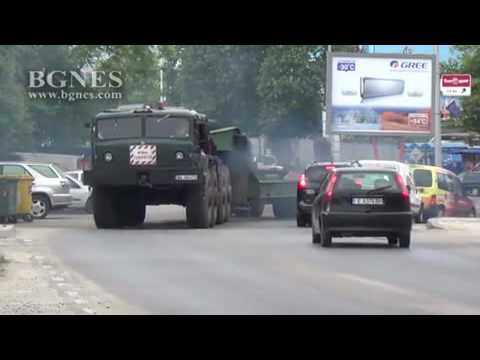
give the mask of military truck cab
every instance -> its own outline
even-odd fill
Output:
[[[182,108],[140,105],[131,105],[101,112],[91,122],[92,168],[85,172],[85,183],[93,188],[93,209],[95,222],[98,228],[113,228],[125,226],[138,226],[144,222],[146,205],[172,204],[185,206],[187,210],[187,222],[191,227],[206,228],[228,221],[230,214],[229,194],[230,176],[228,169],[216,155],[214,143],[209,137],[208,120],[206,116],[195,111]]]

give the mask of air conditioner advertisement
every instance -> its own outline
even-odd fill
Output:
[[[434,60],[432,56],[403,57],[399,56],[355,54],[332,54],[329,60],[330,68],[328,90],[328,128],[330,133],[360,133],[412,135],[424,135],[431,134],[433,130],[432,122],[433,94],[433,72]]]

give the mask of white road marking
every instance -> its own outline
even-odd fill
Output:
[[[44,258],[44,256],[34,256],[35,259],[39,261],[43,260]]]
[[[93,309],[88,308],[84,308],[81,310],[91,315],[95,314],[95,311],[91,310]]]
[[[79,293],[75,291],[68,291],[65,293],[71,297],[77,297]]]
[[[56,285],[59,287],[64,287],[69,285],[66,283],[57,283]]]
[[[50,269],[53,267],[50,265],[43,265],[41,266],[45,269]]]
[[[56,277],[55,276],[51,277],[52,280],[56,282],[63,282],[65,279],[62,277]]]
[[[73,301],[77,304],[87,304],[87,301],[86,301],[82,299],[76,299]]]

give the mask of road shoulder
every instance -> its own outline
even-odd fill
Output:
[[[20,314],[24,315],[43,314],[84,315],[105,314],[138,314],[145,313],[140,310],[132,307],[107,293],[93,283],[67,268],[55,257],[51,253],[46,245],[45,241],[40,238],[25,238],[26,231],[19,230],[16,237],[0,237],[0,255],[3,259],[0,264],[0,315],[8,315]]]

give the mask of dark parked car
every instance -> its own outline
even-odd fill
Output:
[[[476,197],[480,196],[480,172],[476,171],[477,172],[469,172],[462,174],[461,178],[463,186],[464,192],[465,192],[467,196],[471,196]]]
[[[412,223],[412,216],[408,189],[401,175],[393,170],[388,170],[369,168],[341,168],[329,173],[313,203],[312,210],[312,243],[319,243],[324,247],[330,247],[333,237],[354,236],[364,237],[371,236],[378,237],[383,236],[387,237],[389,245],[394,246],[399,244],[401,248],[409,248]]]
[[[313,201],[319,190],[322,182],[324,181],[329,172],[336,168],[350,167],[352,163],[346,162],[338,162],[334,163],[330,162],[326,163],[315,162],[308,166],[298,180],[297,189],[297,227],[304,227],[311,223],[311,208]]]

